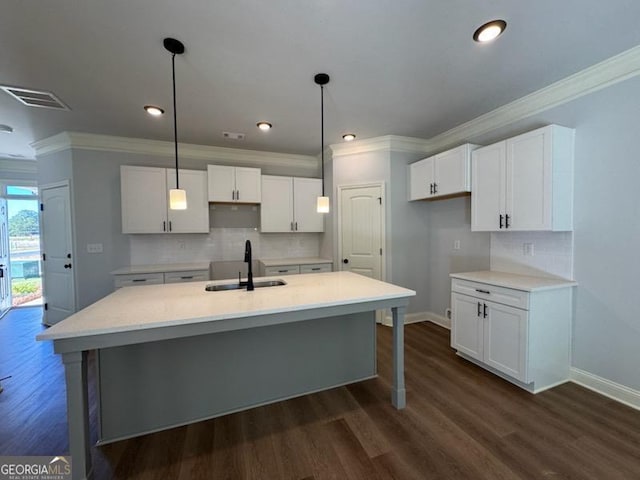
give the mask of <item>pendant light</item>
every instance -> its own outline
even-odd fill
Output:
[[[321,152],[322,186],[322,196],[317,197],[317,213],[328,213],[330,210],[329,196],[325,196],[324,181],[324,104],[323,97],[324,85],[329,84],[330,77],[325,73],[320,73],[315,75],[314,79],[315,83],[319,85],[321,90]]]
[[[177,121],[176,102],[175,60],[175,55],[184,53],[185,49],[184,44],[178,40],[171,38],[165,38],[163,42],[165,49],[169,51],[172,55],[172,75],[173,97],[174,136],[175,158],[176,182],[176,189],[169,189],[169,208],[172,210],[183,210],[187,209],[187,199],[185,189],[180,189],[179,184],[178,159]]]

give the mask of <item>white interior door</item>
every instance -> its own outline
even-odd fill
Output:
[[[41,218],[41,231],[43,247],[43,289],[45,306],[44,323],[51,326],[75,312],[75,286],[73,270],[74,262],[72,256],[73,248],[69,185],[61,185],[41,188],[41,200],[43,207]]]
[[[382,226],[383,204],[382,185],[375,186],[347,187],[341,189],[340,202],[341,250],[341,269],[361,274],[375,279],[382,280],[382,245],[383,235]]]
[[[7,200],[0,197],[0,318],[11,308],[11,285],[9,263],[8,222]]]

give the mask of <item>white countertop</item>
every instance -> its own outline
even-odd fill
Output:
[[[195,263],[186,263],[164,264],[134,265],[122,267],[110,272],[114,275],[137,274],[152,273],[175,272],[180,271],[203,270],[209,270],[209,262],[199,262]]]
[[[213,321],[352,304],[415,296],[414,291],[349,272],[329,272],[288,276],[283,279],[288,285],[273,287],[257,288],[253,291],[235,290],[212,292],[205,291],[205,285],[234,283],[227,280],[140,286],[122,288],[37,335],[37,340],[53,340],[132,331]]]
[[[465,280],[484,283],[492,285],[530,292],[544,290],[572,287],[579,285],[575,281],[556,278],[551,278],[519,275],[496,271],[476,271],[474,272],[451,273],[449,277]]]
[[[300,258],[290,258],[268,259],[261,259],[260,262],[266,267],[276,266],[293,265],[323,264],[332,263],[334,262],[331,260],[318,257],[302,257]]]

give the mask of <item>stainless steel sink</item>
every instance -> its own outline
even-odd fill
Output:
[[[224,291],[231,290],[246,289],[246,282],[242,282],[240,283],[236,283],[213,285],[215,284],[207,285],[205,288],[206,291]],[[287,285],[285,281],[279,279],[275,280],[255,281],[254,284],[255,288],[280,286]]]

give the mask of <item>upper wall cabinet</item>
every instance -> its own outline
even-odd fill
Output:
[[[472,155],[472,231],[570,231],[573,227],[573,178],[574,130],[556,125],[551,125],[475,150]]]
[[[175,188],[176,178],[174,169],[131,166],[121,166],[121,189],[122,233],[209,233],[209,215],[207,197],[207,175],[206,171],[184,170],[179,170],[180,187],[186,191],[188,208],[184,210],[168,210],[168,189]]]
[[[296,178],[281,176],[270,176],[262,175],[262,184],[261,225],[261,232],[324,232],[324,218],[322,213],[318,213],[316,207],[317,198],[322,192],[322,180],[313,178]]]
[[[235,167],[215,165],[208,165],[208,202],[215,202],[240,203],[261,203],[261,169],[257,168],[241,167]]]
[[[470,172],[470,163],[471,153],[478,145],[465,144],[458,147],[419,161],[410,165],[410,200],[433,199],[459,193],[471,191]]]

